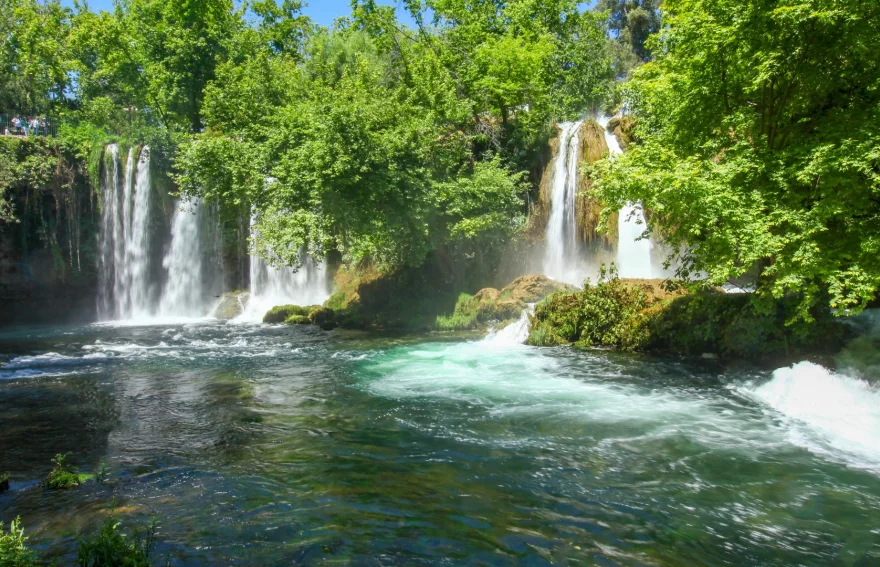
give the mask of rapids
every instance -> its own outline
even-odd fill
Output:
[[[75,538],[81,530],[94,529],[111,510],[128,526],[157,518],[161,527],[157,555],[175,565],[355,564],[359,565],[470,564],[724,565],[849,565],[877,551],[880,520],[880,448],[878,440],[878,392],[866,382],[805,363],[771,373],[751,369],[725,370],[710,361],[682,361],[596,351],[522,346],[522,321],[486,338],[380,337],[303,327],[227,324],[207,319],[166,325],[102,325],[5,330],[0,339],[7,361],[0,367],[0,469],[11,473],[12,491],[0,494],[0,521],[19,516],[36,546],[66,564],[75,560]],[[82,470],[94,471],[102,460],[108,463],[111,481],[66,492],[46,491],[36,484],[49,472],[51,456],[66,451]]]

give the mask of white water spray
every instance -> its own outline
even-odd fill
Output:
[[[582,121],[559,124],[561,129],[559,146],[554,164],[551,194],[551,209],[546,232],[546,245],[543,263],[543,270],[546,275],[556,280],[577,285],[582,283],[585,275],[579,265],[579,248],[575,214],[578,173],[577,167],[580,154],[580,133]]]
[[[863,380],[835,373],[810,362],[801,362],[791,367],[775,370],[769,382],[757,387],[746,387],[744,392],[768,405],[784,417],[790,442],[831,459],[842,461],[851,466],[880,472],[880,393]]]
[[[523,310],[520,317],[517,321],[512,323],[497,331],[493,330],[483,339],[482,343],[500,346],[510,346],[523,345],[528,338],[530,329],[530,316],[533,312],[535,306],[530,304],[529,308]]]

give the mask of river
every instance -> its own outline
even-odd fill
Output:
[[[745,366],[723,367],[714,361],[671,359],[565,348],[540,349],[474,336],[383,337],[305,327],[267,326],[195,321],[146,326],[110,324],[12,329],[0,332],[0,346],[7,359],[0,371],[0,471],[11,472],[12,490],[0,494],[0,521],[19,516],[35,548],[66,564],[75,560],[77,534],[95,529],[111,511],[125,526],[142,525],[156,517],[160,527],[156,558],[179,565],[875,565],[880,551],[880,398],[872,385],[807,364],[773,374]],[[40,486],[56,453],[68,452],[82,469],[93,472],[103,459],[109,468],[109,482],[67,491],[48,491]]]

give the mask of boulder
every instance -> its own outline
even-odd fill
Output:
[[[512,300],[527,303],[535,303],[547,296],[557,291],[570,291],[576,289],[574,286],[555,281],[543,275],[526,275],[518,278],[502,289],[499,297],[502,300]]]
[[[232,319],[242,314],[248,303],[251,295],[247,292],[230,292],[222,294],[214,310],[213,316],[219,319],[226,320]]]
[[[307,308],[295,305],[284,305],[280,306],[276,306],[271,309],[264,315],[263,320],[264,323],[282,323],[292,316],[308,316],[308,312]]]

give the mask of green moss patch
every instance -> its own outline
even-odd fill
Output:
[[[309,313],[308,308],[295,305],[283,305],[273,307],[264,315],[263,320],[264,323],[282,323],[292,316],[302,316],[307,317]]]
[[[50,489],[68,489],[80,486],[95,476],[91,474],[84,474],[76,472],[71,466],[66,463],[67,454],[57,454],[52,461],[55,466],[46,478],[46,486]]]

